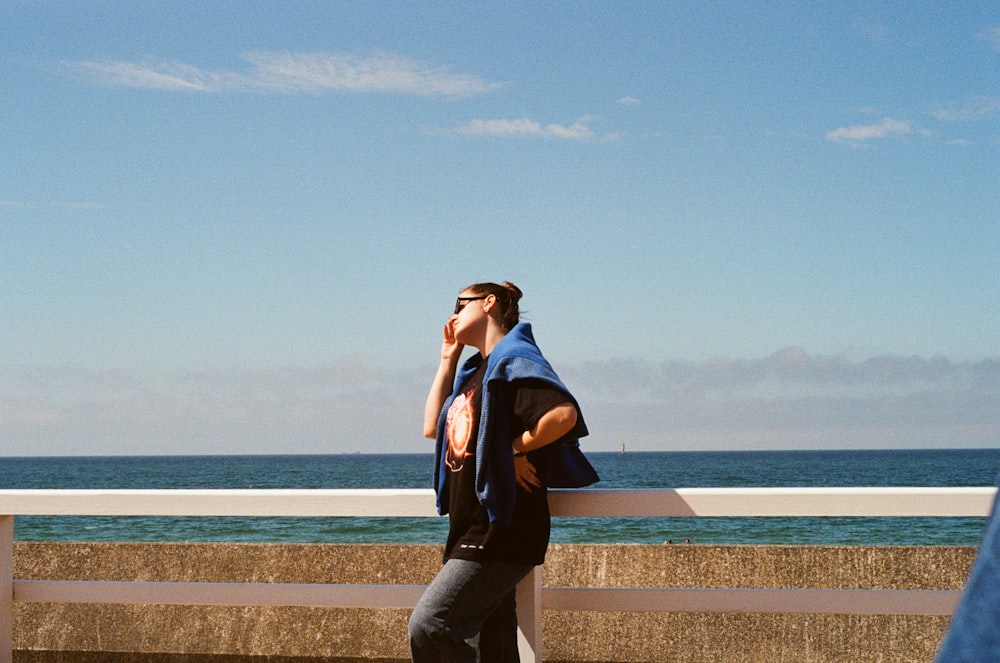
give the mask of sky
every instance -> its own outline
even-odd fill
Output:
[[[429,452],[421,433],[423,403],[437,363],[442,328],[458,291],[472,282],[511,280],[523,289],[522,309],[546,355],[577,397],[591,431],[584,449],[687,450],[1000,446],[1000,5],[989,2],[366,2],[90,2],[0,1],[0,456],[45,455]]]

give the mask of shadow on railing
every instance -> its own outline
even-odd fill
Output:
[[[271,490],[0,490],[0,663],[12,663],[13,607],[16,603],[84,603],[395,608],[412,608],[424,589],[422,585],[338,585],[279,583],[214,583],[15,580],[13,576],[13,537],[15,516],[225,516],[274,517],[437,517],[433,491],[412,489],[326,490],[275,489]],[[653,490],[606,490],[550,491],[550,506],[554,517],[834,517],[987,517],[997,489],[990,487],[925,488],[861,488],[688,488]],[[721,589],[542,587],[539,568],[518,586],[521,660],[527,663],[542,661],[542,610],[704,612],[742,612],[949,615],[961,597],[958,590]]]

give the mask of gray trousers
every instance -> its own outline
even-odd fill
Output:
[[[533,570],[533,565],[497,563],[481,563],[455,559],[447,561],[418,602],[410,618],[408,630],[412,662],[417,663],[518,663],[515,591],[517,584]]]

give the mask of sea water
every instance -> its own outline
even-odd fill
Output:
[[[1000,469],[1000,449],[967,450],[888,450],[587,453],[603,480],[596,487],[614,489],[702,487],[865,486],[992,486]],[[430,454],[351,455],[161,456],[0,458],[0,488],[158,489],[201,488],[431,488],[433,458]],[[724,544],[910,545],[977,545],[985,518],[715,518],[679,517],[675,518],[553,518],[552,541],[558,543],[647,543],[682,542]],[[360,543],[442,543],[447,531],[446,518],[305,518],[19,517],[15,521],[15,539],[46,541],[182,541]]]

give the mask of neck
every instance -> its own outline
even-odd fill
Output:
[[[483,345],[479,349],[484,358],[489,356],[497,343],[504,338],[507,332],[492,325],[488,328]]]

